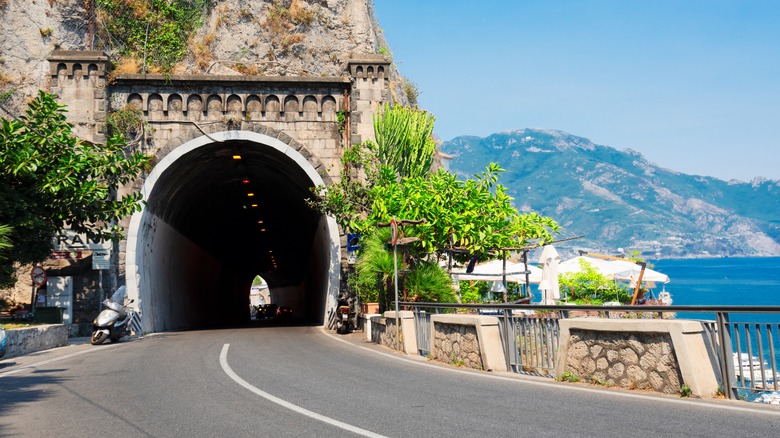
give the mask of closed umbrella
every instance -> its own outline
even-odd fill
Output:
[[[560,261],[560,256],[556,249],[551,245],[544,245],[539,262],[542,267],[542,276],[539,287],[543,295],[542,304],[555,304],[555,300],[560,300],[560,291],[558,277],[558,265]]]

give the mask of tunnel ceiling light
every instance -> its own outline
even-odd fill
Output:
[[[243,179],[242,182],[244,184],[249,184],[250,182],[250,180],[248,179]]]
[[[262,220],[258,220],[258,224],[262,224],[265,222]]]
[[[252,192],[251,192],[247,193],[248,198],[249,197],[252,197],[256,195]]]
[[[242,158],[243,157],[239,154],[233,154],[232,156],[233,160],[241,160]]]
[[[252,209],[253,208],[257,208],[258,206],[258,204],[251,204]]]
[[[265,232],[267,230],[265,228],[261,228],[260,230],[261,232]]]

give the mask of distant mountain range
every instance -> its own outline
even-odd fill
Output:
[[[484,170],[488,163],[496,162],[507,171],[498,179],[508,190],[519,210],[536,212],[553,218],[563,227],[558,238],[586,236],[561,245],[572,252],[579,249],[614,254],[620,247],[626,251],[639,250],[645,257],[654,258],[729,256],[780,256],[780,181],[757,178],[750,182],[724,181],[717,178],[689,175],[662,168],[648,161],[639,152],[593,144],[590,140],[554,130],[523,129],[493,134],[487,137],[462,136],[441,144],[441,151],[453,157],[444,164],[453,172],[466,178]]]

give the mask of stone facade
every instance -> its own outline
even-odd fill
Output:
[[[100,51],[54,51],[48,59],[51,89],[68,108],[68,117],[80,139],[97,142],[105,142],[105,120],[112,112],[130,108],[141,109],[145,126],[129,146],[152,155],[154,164],[158,163],[183,143],[197,137],[223,131],[251,131],[275,138],[292,147],[306,159],[327,184],[338,179],[340,172],[340,159],[344,146],[373,137],[373,115],[383,104],[392,102],[389,79],[391,66],[386,56],[369,54],[356,55],[338,76],[307,76],[131,75],[111,75],[109,58]],[[49,275],[74,275],[74,322],[88,323],[98,312],[99,296],[95,272],[86,266]],[[113,290],[124,282],[126,241],[121,241],[112,253],[111,268],[103,282],[105,290]],[[143,178],[119,190],[120,195],[140,189],[145,182]],[[342,267],[347,254],[343,250]],[[127,227],[129,219],[120,225]]]
[[[566,370],[586,380],[591,380],[613,386],[634,389],[646,389],[669,394],[679,393],[682,381],[671,338],[668,333],[635,333],[599,332],[572,330],[570,340],[569,353],[566,359]]]
[[[433,345],[431,349],[431,358],[434,360],[480,370],[484,369],[476,328],[472,326],[445,324],[434,324]]]

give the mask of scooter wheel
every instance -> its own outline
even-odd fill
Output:
[[[110,340],[113,343],[119,343],[120,341],[120,337],[111,337]]]
[[[92,345],[97,345],[101,344],[108,338],[108,334],[102,331],[98,330],[94,332],[93,333],[90,341]]]

